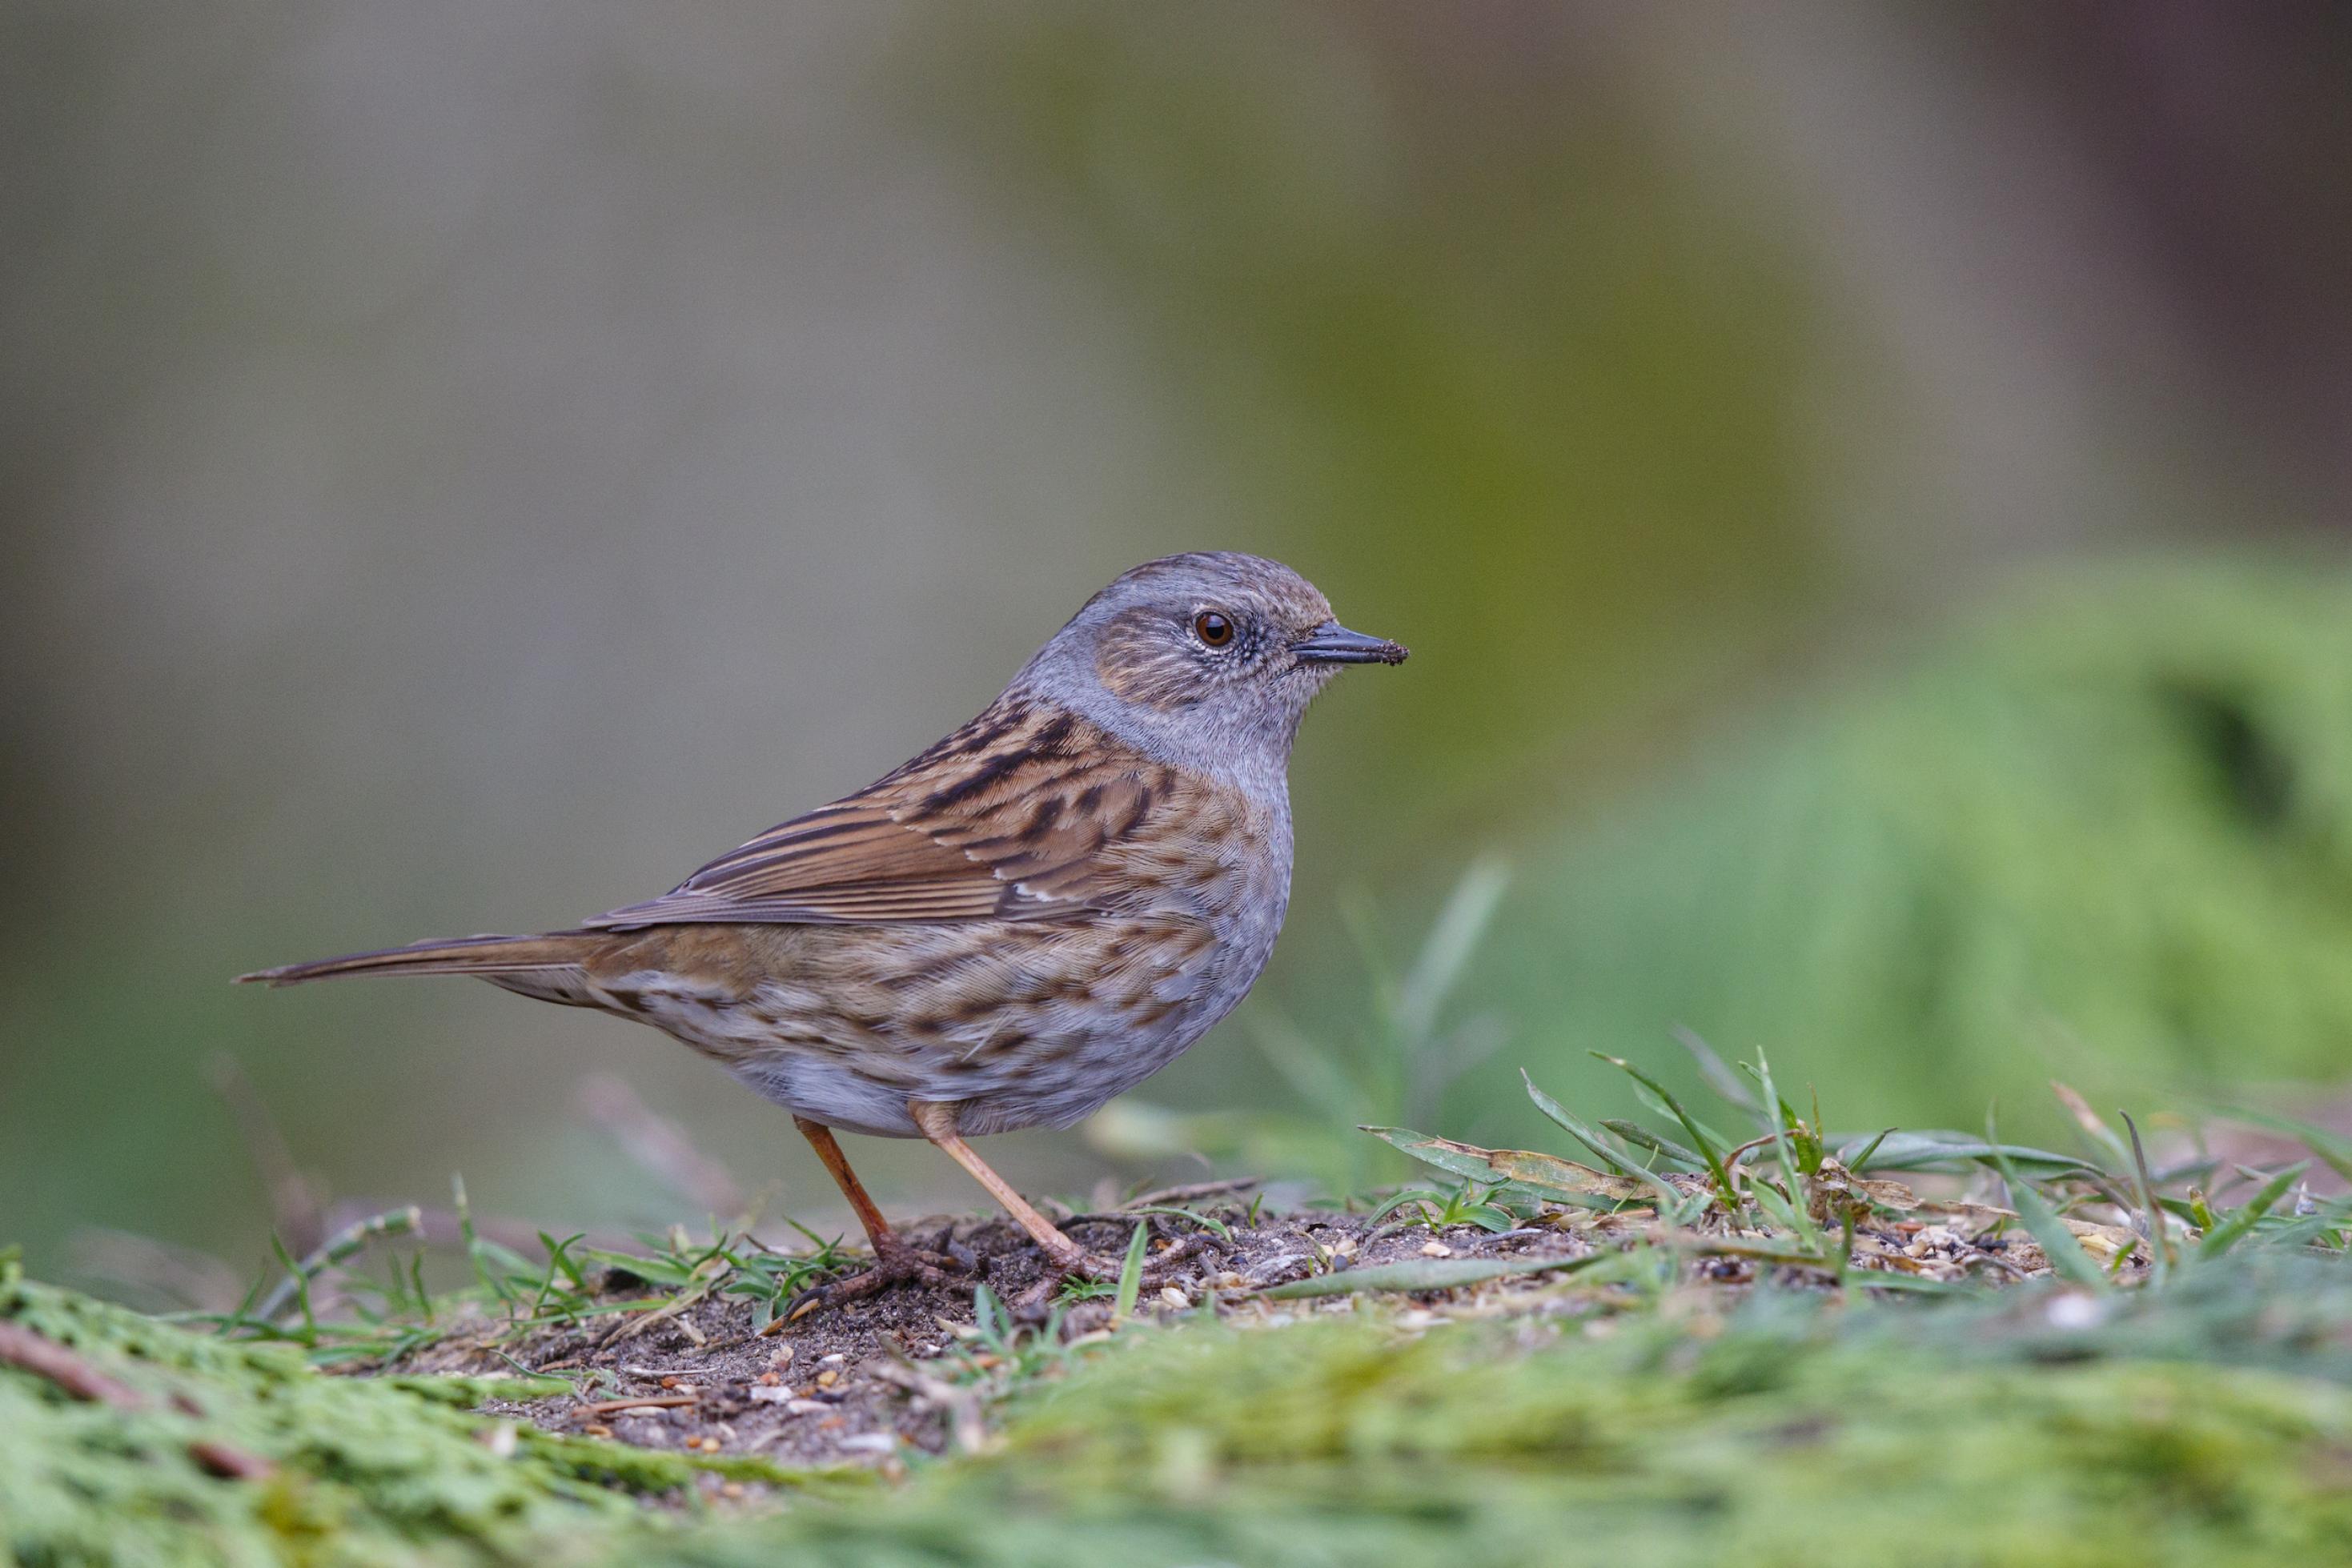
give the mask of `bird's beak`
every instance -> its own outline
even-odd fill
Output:
[[[1397,643],[1358,633],[1330,620],[1290,644],[1290,650],[1300,662],[1324,664],[1402,664],[1408,656],[1408,650]]]

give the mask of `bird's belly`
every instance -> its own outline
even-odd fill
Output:
[[[1270,919],[1242,926],[1189,917],[1150,917],[1068,925],[992,922],[947,926],[773,928],[762,961],[705,983],[683,981],[675,967],[615,975],[604,988],[627,1000],[623,1008],[720,1062],[746,1085],[793,1112],[842,1130],[880,1136],[919,1136],[906,1108],[909,1099],[961,1103],[960,1126],[971,1136],[1030,1126],[1066,1127],[1170,1063],[1239,1002],[1264,965],[1280,920],[1278,906]]]

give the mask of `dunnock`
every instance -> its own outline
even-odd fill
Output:
[[[899,1279],[939,1280],[952,1262],[897,1238],[846,1164],[833,1130],[929,1140],[969,1171],[1038,1242],[1054,1274],[1112,1272],[1022,1198],[962,1140],[1034,1125],[1066,1127],[1169,1063],[1241,1001],[1266,962],[1285,915],[1293,855],[1286,766],[1302,715],[1340,664],[1403,662],[1404,647],[1343,629],[1322,593],[1282,564],[1239,553],[1175,555],[1132,569],[1093,597],[980,716],[866,789],[778,826],[704,867],[670,893],[546,936],[467,937],[298,964],[241,977],[275,985],[352,974],[472,974],[529,997],[608,1011],[659,1027],[791,1111],[867,1230],[877,1266],[794,1304],[797,1309],[867,1295]]]

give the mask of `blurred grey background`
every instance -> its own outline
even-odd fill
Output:
[[[1290,936],[1251,1007],[1144,1093],[1186,1113],[1269,1107],[1313,1128],[1408,1111],[1465,1135],[1519,1131],[1516,1067],[1599,1094],[1587,1046],[1668,1062],[1675,1020],[1793,1056],[1839,1122],[1980,1114],[2062,1033],[2084,1073],[2325,1078],[2352,1057],[2334,953],[2352,881],[2337,550],[2352,462],[2352,14],[2337,6],[1312,5],[121,4],[21,0],[0,16],[0,497],[9,612],[0,622],[1,1214],[39,1268],[68,1268],[76,1231],[112,1227],[259,1266],[271,1217],[242,1103],[338,1198],[436,1201],[462,1169],[478,1206],[563,1230],[695,1217],[616,1134],[607,1074],[772,1207],[822,1220],[837,1204],[782,1117],[652,1032],[450,981],[232,991],[240,969],[419,936],[553,925],[657,890],[762,827],[870,779],[971,714],[1090,591],[1135,560],[1185,548],[1246,548],[1298,566],[1359,625],[1412,643],[1411,666],[1328,697],[1296,762],[1300,864]],[[2074,930],[2072,892],[2126,864],[2116,920],[2141,968],[2085,952],[2086,1001],[2032,1036],[2006,1005],[1930,1021],[1888,967],[1817,962],[1793,993],[1773,943],[1864,883],[1911,911],[1960,873],[1882,833],[1877,880],[1841,870],[1846,784],[1806,785],[1795,814],[1752,820],[1740,779],[1832,764],[1867,730],[1874,800],[1921,801],[1907,768],[1970,780],[1880,716],[1946,711],[1893,681],[2027,646],[2074,660],[2085,627],[2121,694],[2176,655],[2231,672],[2181,744],[2219,758],[2150,812],[2199,812],[2282,754],[2310,831],[2217,825],[2174,877],[2163,822],[2053,889],[2027,930]],[[1482,854],[1513,873],[1446,1018],[1366,1045],[1369,947],[1408,966],[1450,889]],[[1210,1118],[1154,1135],[1019,1136],[992,1151],[1017,1180],[1065,1191],[1283,1154]],[[2042,715],[2043,664],[1950,706],[1958,758],[1986,713],[2109,738],[2102,779],[2144,780],[2156,730],[2084,728],[2136,697]],[[1997,768],[1913,826],[1988,836],[2021,864],[2070,820]],[[2286,1020],[2144,998],[2181,942],[2170,908]],[[925,1150],[854,1149],[887,1204],[969,1207],[975,1196]],[[1315,1072],[1390,1059],[1450,1051],[1318,1104]],[[1906,926],[1906,966],[1936,972],[1951,930]],[[1949,917],[2011,928],[1999,878]],[[1824,1009],[1824,992],[1867,982],[1902,1006]],[[2201,876],[2237,889],[2219,935]]]

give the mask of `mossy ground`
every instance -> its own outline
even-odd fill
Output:
[[[2314,1197],[2305,1162],[2268,1172],[2120,1134],[2069,1094],[2086,1152],[2074,1155],[1937,1133],[1836,1140],[1780,1101],[1759,1062],[1755,1094],[1709,1063],[1759,1135],[1732,1145],[1642,1076],[1677,1138],[1626,1124],[1591,1126],[1530,1087],[1531,1096],[1600,1166],[1377,1128],[1386,1142],[1454,1180],[1374,1203],[1285,1211],[1224,1193],[1070,1220],[1135,1238],[1118,1288],[1035,1291],[1035,1256],[1001,1220],[959,1225],[981,1283],[792,1316],[801,1287],[851,1262],[826,1244],[783,1252],[730,1235],[599,1253],[551,1237],[535,1262],[468,1236],[477,1287],[432,1300],[395,1266],[371,1299],[344,1273],[341,1320],[322,1320],[308,1286],[338,1270],[333,1248],[288,1278],[271,1307],[178,1326],[0,1272],[0,1540],[25,1563],[1548,1563],[1811,1562],[2219,1563],[2352,1560],[2352,1200]],[[1180,1286],[1139,1295],[1133,1270],[1153,1239],[1199,1244]],[[2352,1175],[2352,1148],[2300,1128],[2318,1161]]]
[[[2219,1563],[2340,1561],[2352,1554],[2352,1280],[2339,1263],[2257,1255],[2165,1290],[2089,1295],[2046,1281],[1958,1301],[1875,1302],[1822,1291],[1653,1282],[1612,1312],[1554,1284],[1518,1291],[1507,1307],[1454,1293],[1132,1328],[1074,1348],[1026,1337],[936,1371],[938,1390],[981,1403],[985,1434],[973,1453],[952,1442],[893,1482],[775,1487],[738,1506],[679,1456],[551,1436],[467,1409],[499,1386],[318,1375],[283,1347],[231,1344],[31,1284],[10,1286],[7,1319],[58,1340],[147,1398],[141,1410],[73,1399],[18,1372],[0,1375],[0,1521],[24,1563],[341,1563],[552,1561],[724,1564],[799,1560],[887,1563],[1597,1562]],[[268,1476],[224,1474],[191,1455],[200,1440],[270,1467]],[[961,1372],[991,1359],[1012,1375],[992,1384]]]
[[[811,1508],[678,1541],[671,1560],[709,1564],[759,1562],[792,1544],[867,1563],[1038,1563],[1080,1557],[1156,1563],[2198,1563],[2342,1561],[2352,1546],[2352,1404],[2336,1352],[2312,1358],[2302,1333],[2336,1343],[2347,1323],[2342,1281],[2273,1273],[2082,1323],[2065,1295],[2036,1289],[1996,1308],[1841,1308],[1825,1300],[1767,1295],[1720,1318],[1701,1306],[1677,1321],[1656,1315],[1598,1336],[1575,1323],[1461,1325],[1413,1333],[1389,1315],[1266,1331],[1147,1334],[1024,1405],[996,1454],[920,1475],[888,1508]],[[2305,1298],[2292,1322],[2267,1320],[2257,1298],[2318,1290],[2330,1299],[2317,1315]]]

